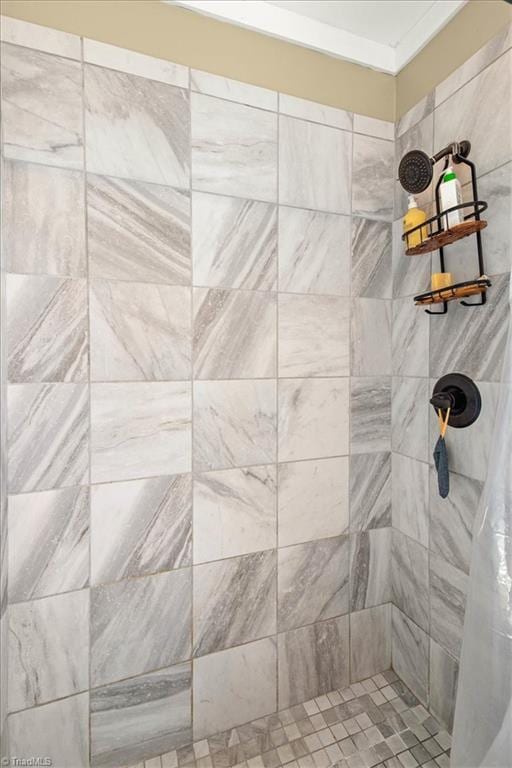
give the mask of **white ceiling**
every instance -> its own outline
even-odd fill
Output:
[[[162,0],[208,15],[338,57],[396,75],[445,25],[465,4],[468,0],[290,0],[286,1],[262,0]]]

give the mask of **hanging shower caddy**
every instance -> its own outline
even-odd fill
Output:
[[[401,238],[407,243],[410,235],[419,230],[428,234],[419,245],[406,249],[406,255],[413,256],[439,251],[440,271],[445,272],[445,261],[444,248],[448,245],[468,236],[475,235],[478,261],[479,275],[478,279],[455,284],[415,296],[414,300],[417,305],[443,304],[442,310],[436,312],[426,309],[429,314],[446,314],[448,301],[479,295],[479,300],[474,302],[460,301],[466,307],[483,306],[486,302],[486,292],[491,283],[485,274],[481,233],[488,223],[479,217],[488,208],[487,203],[478,199],[478,192],[475,165],[468,158],[471,146],[469,141],[464,140],[449,145],[431,157],[421,150],[412,150],[403,157],[399,166],[399,179],[403,188],[411,194],[419,194],[427,189],[433,178],[434,165],[444,157],[444,168],[435,187],[435,198],[436,214],[430,218],[405,232]],[[467,165],[470,169],[473,199],[441,211],[439,190],[443,179],[444,171],[451,163]],[[452,228],[442,227],[448,213],[459,209],[468,210],[462,223]]]

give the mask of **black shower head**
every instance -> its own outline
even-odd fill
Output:
[[[432,159],[424,152],[420,150],[411,150],[401,159],[398,170],[399,180],[403,188],[411,194],[417,194],[426,190],[432,180],[433,174],[433,166]]]

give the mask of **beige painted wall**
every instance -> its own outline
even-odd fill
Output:
[[[203,16],[184,9],[163,4],[157,0],[2,0],[0,7],[3,14],[117,45],[214,73],[385,120],[393,120],[400,116],[512,20],[512,7],[502,0],[471,0],[463,10],[395,77]]]

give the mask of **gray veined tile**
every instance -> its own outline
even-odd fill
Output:
[[[342,536],[309,542],[283,548],[278,550],[278,630],[282,632],[300,626],[348,613],[349,607],[349,536]]]
[[[429,547],[429,468],[427,464],[396,453],[392,457],[392,486],[393,490],[392,501],[393,527],[420,543],[425,547]]]
[[[429,419],[430,411],[434,412],[429,403],[430,395],[429,380],[420,378],[394,378],[393,382],[392,407],[392,447],[395,451],[426,462],[431,454],[431,447],[429,443]]]
[[[378,528],[386,528],[391,526],[391,453],[380,453],[351,455],[350,460],[350,532],[355,532]]]
[[[278,433],[279,455],[280,461],[290,461],[309,458],[317,458],[349,454],[349,383],[347,378],[332,378],[328,379],[283,379],[279,381],[279,418]]]
[[[7,304],[7,319],[8,377],[10,382],[19,383],[82,381],[87,380],[88,372],[87,289],[85,280],[68,280],[54,277],[23,275],[6,275]]]
[[[237,288],[259,290],[272,290],[276,287],[277,269],[277,210],[275,205],[258,201],[194,192],[192,198],[193,216],[192,247],[194,271],[194,284],[212,287]]]
[[[186,472],[191,468],[191,386],[189,382],[132,383],[92,384],[91,389],[91,475],[94,483]]]
[[[277,312],[275,295],[267,293],[199,288],[194,288],[194,322],[193,341],[194,373],[195,379],[263,378],[274,377],[276,372],[276,324]]]
[[[281,93],[279,96],[279,111],[283,114],[349,131],[351,131],[353,119],[352,113],[330,106]]]
[[[45,756],[51,760],[53,768],[89,768],[89,696],[87,692],[77,695],[14,714],[9,716],[9,744],[12,754],[24,755]]]
[[[80,63],[26,48],[2,44],[2,67],[3,147],[4,155],[10,158],[72,168],[81,168],[83,164],[82,116],[82,100],[81,96],[82,74]]]
[[[352,221],[352,296],[356,297],[377,298],[391,298],[392,294],[392,225],[386,222],[354,217]]]
[[[187,91],[167,84],[112,70],[86,64],[84,68],[87,166],[90,172],[157,183],[188,189],[190,179],[189,156],[189,100]]]
[[[359,681],[377,674],[391,667],[391,605],[387,604],[360,611],[353,612],[350,616],[351,682]]]
[[[279,291],[307,294],[325,294],[350,296],[350,272],[351,222],[348,216],[279,206]]]
[[[280,115],[279,148],[279,203],[338,213],[347,213],[351,212],[352,137],[352,133]],[[336,173],[331,172],[333,168],[337,169]]]
[[[391,554],[391,528],[381,528],[364,531],[351,535],[350,542],[351,611],[355,611],[389,602],[391,598],[391,570],[390,566]]]
[[[394,219],[402,219],[407,210],[409,194],[403,189],[398,180],[398,169],[400,161],[405,154],[414,149],[420,149],[430,156],[434,154],[434,115],[432,111],[415,125],[404,132],[395,142],[395,171],[394,176],[395,180]],[[434,198],[432,183],[426,190],[415,197],[419,207],[429,213],[428,206]],[[453,135],[442,145],[436,135],[436,148],[441,148],[453,140]],[[423,255],[422,259],[427,258]]]
[[[231,469],[198,474],[194,480],[194,535],[193,539],[194,563],[220,559],[275,547],[277,522],[276,517],[276,500],[277,488],[275,467],[269,466],[258,467],[254,466],[246,469]]]
[[[385,121],[355,113],[353,119],[353,128],[354,132],[363,134],[374,137],[393,141],[395,136],[395,126],[393,122]]]
[[[10,493],[17,493],[83,484],[87,481],[88,469],[88,390],[86,384],[19,384],[8,387],[8,484]]]
[[[172,477],[164,477],[93,486],[91,490],[91,580],[93,584],[175,569],[191,564],[192,526],[192,485],[190,475],[177,475]]]
[[[187,662],[95,689],[91,694],[91,767],[114,768],[170,751],[192,741],[191,700],[191,663]]]
[[[436,641],[455,658],[459,657],[461,649],[468,577],[469,576],[433,554],[430,559],[430,590],[431,612],[431,636]]]
[[[196,470],[200,471],[258,464],[274,463],[276,454],[276,381],[249,380],[245,381],[209,381],[194,383],[194,461]]]
[[[351,389],[350,396],[350,413],[351,417],[350,430],[350,448],[352,454],[362,454],[386,451],[390,451],[391,441],[391,377],[382,376],[378,377],[353,377],[350,382]]]
[[[188,88],[189,80],[187,67],[162,59],[142,54],[135,51],[90,39],[84,37],[83,44],[83,57],[85,62],[101,66],[184,88]]]
[[[89,687],[88,658],[89,590],[81,590],[38,600],[11,605],[9,611],[9,708],[11,712],[24,709],[79,692]]]
[[[194,731],[194,741],[272,713],[277,709],[276,662],[276,646],[274,638],[267,638],[195,659],[193,663],[194,678],[193,683]]]
[[[463,572],[469,574],[474,523],[483,486],[483,482],[452,472],[450,474],[450,494],[445,500],[439,496],[437,481],[437,472],[430,466],[430,547],[431,551]]]
[[[391,301],[365,298],[354,298],[351,303],[351,374],[355,376],[382,376],[391,374]]]
[[[308,541],[337,536],[347,531],[349,519],[349,476],[348,457],[341,457],[307,461],[285,463],[278,465],[278,475],[279,491],[278,496],[279,546],[283,547]]]
[[[7,269],[12,272],[84,277],[86,272],[85,241],[85,222],[83,180],[83,172],[15,161],[4,161],[3,192],[4,250]]]
[[[418,543],[398,531],[393,531],[392,554],[392,596],[394,604],[424,630],[428,632],[430,615],[429,602],[429,558],[428,551]]]
[[[267,110],[277,111],[278,92],[257,86],[195,69],[191,69],[190,76],[190,86],[192,91],[216,97]]]
[[[391,222],[393,218],[393,190],[394,178],[393,174],[394,154],[394,146],[391,142],[354,133],[352,189],[352,212],[357,215]]]
[[[429,344],[429,316],[409,298],[394,299],[392,305],[393,314],[392,323],[392,352],[393,374],[397,376],[428,376]],[[439,334],[433,329],[433,343],[437,346],[444,346],[444,328],[443,331],[443,344],[440,344]],[[421,291],[422,287],[417,290]]]
[[[90,288],[91,381],[129,381],[182,380],[190,378],[192,337],[191,320],[191,289],[180,286],[156,285],[137,283],[93,281]]]
[[[482,238],[487,274],[498,274],[509,272],[512,266],[512,248],[510,234],[510,223],[512,219],[512,164],[509,163],[487,174],[478,180],[478,189],[479,197],[488,202],[488,207],[483,217],[488,221],[488,227],[482,231]],[[470,260],[473,267],[475,262]],[[467,266],[469,260],[465,258]],[[474,276],[473,272],[470,277]]]
[[[194,189],[274,202],[277,194],[277,116],[272,113],[196,93],[191,93],[192,129],[192,184]]]
[[[425,96],[408,110],[398,121],[396,125],[396,134],[397,138],[400,137],[427,116],[434,110],[434,90]]]
[[[348,376],[350,371],[349,338],[350,334],[349,317],[350,307],[349,302],[342,298],[322,296],[281,294],[279,300],[278,332],[279,344],[279,362],[278,369],[280,377],[315,376]]]
[[[9,497],[9,602],[16,602],[81,589],[89,584],[89,488],[81,487],[18,495]]]
[[[191,279],[190,192],[137,181],[111,178],[88,174],[87,181],[88,229],[88,248],[91,277],[179,285],[190,285]]]
[[[77,60],[81,60],[81,42],[79,36],[48,27],[3,15],[0,33],[0,39],[4,42],[16,45],[39,50],[44,52]]]
[[[429,708],[434,716],[445,724],[448,730],[452,731],[457,689],[459,665],[441,646],[431,639],[430,644],[430,689]]]
[[[138,579],[131,579],[111,584],[91,588],[91,686],[94,687],[164,667],[190,658],[191,646],[191,568]]]
[[[349,616],[344,616],[297,629],[278,635],[279,677],[279,709],[286,708],[333,690],[346,687],[349,683]]]
[[[427,703],[429,674],[429,636],[405,615],[397,607],[392,606],[392,645],[393,667],[395,671],[416,696],[425,704]]]
[[[193,576],[193,608],[194,656],[201,656],[274,634],[276,630],[276,593],[277,571],[275,551],[266,551],[195,566]]]

